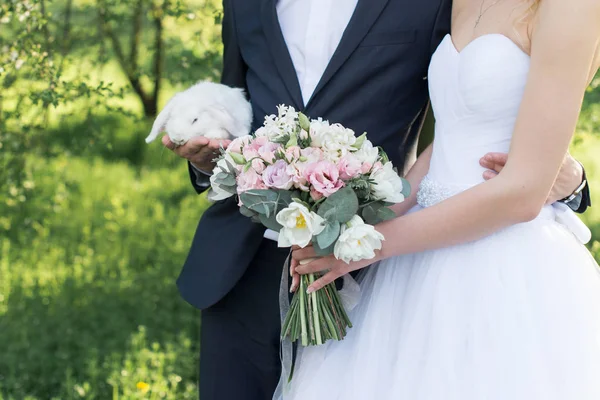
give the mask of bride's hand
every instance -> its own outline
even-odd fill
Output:
[[[374,260],[365,260],[358,262],[354,262],[347,264],[343,261],[337,259],[332,255],[325,257],[318,257],[312,247],[294,250],[292,254],[292,258],[295,262],[296,267],[294,272],[301,275],[320,272],[325,272],[324,276],[317,280],[308,288],[307,292],[310,293],[317,291],[341,277],[349,273],[366,267],[374,262]],[[310,261],[303,265],[302,261]]]
[[[550,193],[547,200],[547,204],[552,204],[562,199],[569,197],[581,184],[583,180],[583,166],[568,153],[564,160],[559,173]],[[481,166],[488,169],[484,174],[484,178],[489,181],[500,173],[506,164],[509,155],[502,153],[487,153],[480,161]]]

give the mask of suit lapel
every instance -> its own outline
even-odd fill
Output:
[[[356,8],[337,48],[314,92],[307,104],[307,109],[313,100],[332,78],[348,59],[367,34],[382,12],[389,0],[358,0]]]
[[[298,110],[304,110],[304,104],[300,87],[295,69],[284,38],[281,29],[277,15],[275,0],[263,0],[261,15],[266,39],[271,52],[274,63],[294,103],[293,106]]]

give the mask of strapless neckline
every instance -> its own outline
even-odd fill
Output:
[[[446,34],[448,35],[443,39],[447,41],[454,52],[455,53],[460,56],[471,47],[475,46],[478,43],[490,38],[494,37],[502,39],[509,42],[514,47],[519,51],[525,55],[530,58],[530,55],[528,54],[519,46],[511,39],[507,36],[503,34],[499,33],[491,33],[479,36],[471,41],[466,45],[464,46],[462,50],[458,50],[457,46],[455,44],[451,34]]]

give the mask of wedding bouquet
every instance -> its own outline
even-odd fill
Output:
[[[222,149],[212,176],[210,198],[216,202],[237,195],[241,214],[279,233],[278,246],[283,247],[299,246],[303,248],[312,244],[318,256],[333,255],[346,263],[375,258],[375,250],[379,250],[384,238],[372,225],[394,218],[395,214],[389,207],[404,200],[411,190],[408,183],[400,177],[383,150],[372,145],[364,134],[357,138],[351,129],[319,119],[312,120],[290,107],[280,105],[277,115],[266,116],[264,125],[253,134],[235,139],[226,149]],[[300,286],[293,298],[282,329],[282,337],[287,337],[293,342],[300,339],[303,346],[322,344],[329,339],[342,340],[351,324],[334,284],[330,284],[320,291],[308,294],[306,288],[320,276],[310,275],[301,276]]]

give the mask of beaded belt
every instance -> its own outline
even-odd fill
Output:
[[[462,190],[445,185],[431,179],[426,175],[419,186],[419,189],[417,193],[417,203],[424,208],[430,207],[439,203],[461,192]]]

